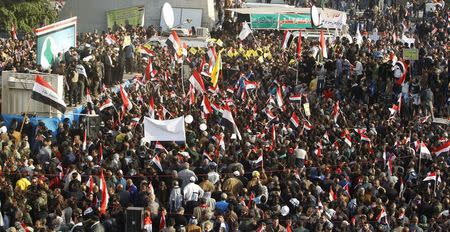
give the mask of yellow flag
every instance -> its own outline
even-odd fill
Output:
[[[197,49],[193,47],[191,47],[189,51],[191,54],[195,55],[197,53]]]
[[[211,82],[214,88],[215,87],[217,86],[220,70],[222,69],[221,55],[220,51],[217,57],[216,62],[214,65],[211,75]]]
[[[216,42],[216,44],[220,46],[221,47],[223,47],[223,41],[220,39],[219,38]]]
[[[264,60],[262,56],[261,55],[258,59],[259,62],[262,63],[264,62]]]
[[[227,52],[227,56],[231,58],[233,58],[235,53],[231,50],[233,49],[231,49]]]

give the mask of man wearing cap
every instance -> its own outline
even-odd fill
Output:
[[[199,198],[203,197],[204,191],[200,186],[195,183],[196,179],[196,177],[195,176],[191,176],[189,180],[189,182],[183,189],[184,195],[184,200],[186,203],[190,201],[198,201]]]

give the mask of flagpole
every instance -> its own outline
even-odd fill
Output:
[[[420,175],[421,165],[421,157],[422,155],[420,154],[422,154],[419,149],[419,159],[418,166],[419,164],[418,168],[418,172]]]
[[[20,130],[20,134],[22,133],[25,121],[25,120],[27,117],[31,101],[31,96],[28,100],[28,101],[25,113],[24,114],[24,115],[21,126]]]

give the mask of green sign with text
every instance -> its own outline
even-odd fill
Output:
[[[254,29],[277,29],[278,27],[278,14],[251,14],[250,16],[251,24],[251,28]]]

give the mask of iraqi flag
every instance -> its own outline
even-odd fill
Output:
[[[371,141],[369,137],[366,134],[366,129],[355,129],[356,131],[360,136],[361,141],[371,142],[369,141]]]
[[[276,101],[279,108],[280,106],[280,109],[283,105],[283,99],[282,92],[280,87],[277,88],[276,97]]]
[[[303,128],[306,130],[312,130],[313,128],[313,126],[308,120],[304,119],[303,124]]]
[[[329,192],[329,197],[330,201],[335,201],[337,199],[337,195],[333,190],[331,186]]]
[[[124,89],[122,85],[120,85],[120,94],[123,104],[124,110],[130,111],[132,108],[132,104],[128,97],[128,95],[127,93]]]
[[[200,92],[203,93],[207,92],[206,91],[203,80],[200,74],[195,70],[194,71],[189,80],[190,82],[194,87],[196,89]]]
[[[147,66],[145,70],[145,75],[144,73],[145,79],[146,82],[150,80],[155,77],[158,72],[157,70],[153,69],[152,59],[149,59]]]
[[[150,56],[156,56],[156,53],[147,47],[142,45],[140,47],[140,54]]]
[[[167,45],[175,50],[175,52],[178,52],[180,48],[181,49],[183,48],[182,43],[176,32],[177,31],[172,31],[170,35],[166,41],[166,43]]]
[[[384,207],[383,207],[380,212],[376,218],[377,222],[380,223],[381,223],[381,220],[385,217],[387,216],[386,211],[385,213]]]
[[[266,115],[269,120],[269,123],[272,119],[273,120],[277,118],[272,112],[270,109],[266,109],[265,111]]]
[[[290,47],[290,44],[292,40],[292,36],[293,37],[291,32],[286,30],[284,33],[282,44],[282,49],[285,49]]]
[[[302,95],[300,94],[295,94],[297,95],[293,95],[289,97],[289,100],[293,102],[301,102],[302,98]]]
[[[39,75],[36,75],[35,81],[32,92],[31,99],[33,99],[46,105],[48,105],[55,108],[61,112],[64,113],[66,110],[66,105],[63,99],[59,96],[54,88],[46,81],[45,81],[43,77]]]
[[[421,142],[420,147],[420,155],[425,154],[425,155],[429,155],[431,154],[428,148],[427,148],[425,143],[423,142]]]
[[[246,90],[256,89],[258,87],[258,83],[257,82],[247,81],[249,80],[244,80],[244,83],[243,81]]]
[[[336,101],[336,102],[333,107],[332,113],[331,117],[332,116],[335,123],[337,122],[338,117],[340,114],[340,110],[339,101]]]
[[[254,164],[258,164],[262,162],[263,162],[263,154],[261,151],[257,159],[253,161]]]
[[[155,148],[156,152],[157,151],[168,153],[167,149],[158,141],[156,141]]]
[[[450,151],[450,140],[449,140],[443,144],[442,145],[437,147],[433,149],[432,150],[433,154],[438,155],[442,154],[440,153],[445,153]]]
[[[205,96],[207,95],[203,95],[203,99],[201,103],[201,105],[203,113],[208,114],[214,113],[213,112],[213,110],[209,101],[207,97]]]
[[[222,118],[226,121],[232,124],[233,130],[239,140],[243,140],[242,139],[241,135],[233,118],[231,111],[228,106],[227,103],[222,109]]]
[[[299,123],[299,119],[295,112],[293,112],[291,117],[290,120],[293,125],[297,128],[298,127],[300,122]]]
[[[433,180],[436,181],[436,178],[437,176],[435,172],[428,172],[427,175],[423,180],[424,181],[429,181]]]
[[[108,207],[109,197],[107,186],[103,172],[103,170],[102,169],[100,176],[100,189],[102,198],[100,206],[100,212],[101,214],[105,214]]]
[[[150,99],[149,106],[149,117],[152,119],[156,118],[155,117],[155,108],[153,95]]]
[[[323,30],[321,30],[320,33],[320,46],[322,58],[328,58],[327,52],[327,48],[325,39]]]
[[[208,57],[209,59],[209,63],[211,64],[215,64],[216,62],[217,55],[216,51],[214,47],[210,47],[207,52]]]
[[[302,49],[302,42],[301,31],[299,31],[299,34],[297,44],[297,57],[299,58],[301,57]]]
[[[107,99],[99,106],[99,110],[102,111],[110,107],[112,107],[115,105],[111,102],[113,101],[109,98]]]

